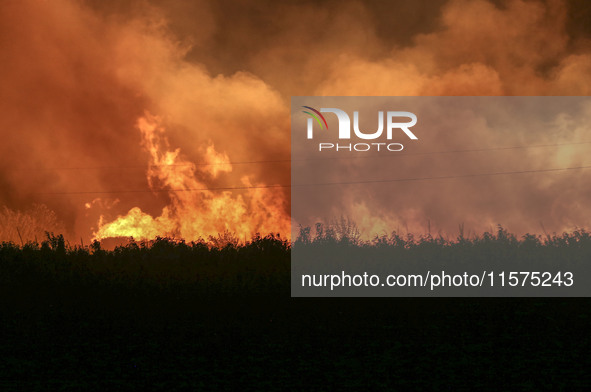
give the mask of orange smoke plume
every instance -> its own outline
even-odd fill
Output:
[[[0,206],[25,213],[35,204],[44,204],[57,215],[72,239],[132,236],[150,239],[160,234],[195,239],[227,230],[247,238],[256,231],[289,233],[290,188],[274,188],[276,184],[287,185],[290,180],[289,96],[303,95],[589,95],[591,91],[591,37],[587,22],[591,9],[587,2],[576,0],[525,1],[454,0],[367,2],[331,0],[301,2],[297,0],[248,2],[233,0],[224,1],[10,0],[0,4],[0,44],[4,54],[0,72]],[[399,208],[376,217],[371,199],[354,199],[340,211],[371,229],[431,219],[434,227],[452,233],[460,222],[474,220],[473,231],[483,231],[492,223],[505,223],[503,202],[483,203],[490,196],[484,188],[465,187],[459,190],[429,188],[412,197],[400,196]],[[573,225],[587,226],[584,208],[565,218],[565,205],[586,206],[585,189],[575,177],[561,183],[562,197],[552,191],[535,194],[529,189],[511,188],[527,201],[521,222],[543,222],[550,231]],[[502,139],[503,146],[585,140],[585,134],[566,133],[556,140],[542,140],[515,132]],[[544,155],[546,164],[589,156],[582,145],[575,152]],[[486,169],[484,159],[446,162],[454,173],[468,167]],[[524,163],[523,157],[498,153],[488,159],[515,168]],[[479,137],[469,147],[502,146],[497,139]],[[434,162],[425,160],[413,164],[415,172],[429,175]],[[461,139],[449,136],[436,149],[458,149]]]

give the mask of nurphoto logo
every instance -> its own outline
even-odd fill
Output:
[[[353,111],[353,131],[356,138],[364,140],[376,140],[382,136],[384,129],[384,122],[386,122],[386,138],[388,141],[393,140],[394,130],[399,130],[412,140],[418,140],[418,137],[409,129],[417,124],[417,116],[413,113],[405,111],[387,111],[385,117],[383,111],[378,111],[378,127],[376,131],[368,132],[361,130],[359,126],[359,111]],[[338,140],[350,140],[352,136],[351,133],[351,123],[350,116],[343,110],[336,108],[323,108],[317,110],[309,106],[302,106],[305,110],[302,112],[310,116],[307,120],[307,139],[314,139],[314,123],[318,124],[321,131],[329,131],[328,123],[322,113],[333,113],[338,118]],[[331,150],[336,151],[356,151],[360,152],[374,150],[379,151],[383,150],[392,151],[402,151],[404,146],[400,143],[371,142],[373,143],[351,143],[347,144],[339,143],[318,143],[319,151]],[[406,119],[406,121],[399,121],[402,119]]]

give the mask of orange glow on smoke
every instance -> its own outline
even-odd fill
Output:
[[[242,240],[257,232],[289,234],[290,189],[272,186],[290,183],[290,96],[370,96],[591,95],[591,36],[587,21],[591,13],[588,2],[573,0],[441,0],[426,2],[314,1],[266,1],[257,9],[245,1],[187,1],[21,0],[0,2],[0,44],[4,55],[0,67],[0,239],[21,242],[44,238],[44,230],[63,232],[72,243],[121,236],[147,239],[165,235],[191,240],[228,231]],[[477,181],[421,181],[387,195],[393,208],[377,212],[380,203],[369,187],[354,186],[345,204],[327,206],[326,221],[343,215],[356,222],[363,233],[410,232],[457,233],[459,223],[477,234],[499,223],[516,233],[545,230],[550,232],[591,226],[590,184],[586,172],[571,171],[526,177],[491,178],[487,186],[476,186]],[[478,154],[446,154],[402,159],[391,177],[421,176],[567,167],[589,164],[589,144],[499,151]],[[589,141],[590,107],[578,126],[567,117],[556,122],[556,132],[549,134],[519,131],[492,134],[483,127],[477,132],[448,134],[436,144],[432,133],[420,138],[425,151],[435,151]],[[336,186],[322,192],[340,192]]]

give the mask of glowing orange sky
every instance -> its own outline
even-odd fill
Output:
[[[3,55],[0,64],[0,204],[14,210],[25,210],[40,202],[54,210],[70,235],[90,240],[99,230],[99,219],[104,225],[130,213],[149,222],[169,220],[161,230],[190,238],[226,230],[244,234],[248,231],[284,231],[289,212],[289,188],[259,188],[227,191],[217,190],[182,196],[165,190],[175,187],[229,188],[289,183],[289,101],[291,95],[589,95],[591,88],[591,59],[588,4],[583,1],[434,1],[366,3],[358,1],[249,2],[233,1],[57,1],[26,0],[3,2],[0,6],[0,43]],[[152,150],[139,123],[155,118],[161,134]],[[454,227],[463,220],[460,206],[449,197],[449,212],[440,227]],[[429,209],[429,198],[415,197],[406,212],[423,214]],[[584,204],[587,197],[574,180],[568,201]],[[549,230],[561,230],[563,224],[550,215],[542,218]],[[177,164],[167,176],[153,169],[168,161]],[[225,170],[205,170],[201,164],[216,161]],[[519,144],[523,138],[517,133],[506,145]],[[495,206],[482,206],[494,219]],[[171,181],[178,173],[185,173],[180,183]],[[227,163],[253,161],[283,161],[271,163]],[[470,202],[477,206],[480,195],[473,194]],[[568,154],[585,155],[585,151],[578,150]]]

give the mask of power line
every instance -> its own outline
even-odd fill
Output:
[[[536,148],[557,147],[561,146],[591,144],[591,141],[582,141],[578,142],[530,145],[510,146],[505,146],[485,148],[462,149],[418,152],[397,152],[393,154],[364,154],[361,152],[353,156],[323,157],[319,157],[299,159],[279,159],[238,161],[207,163],[203,162],[165,165],[134,165],[112,166],[60,167],[17,168],[4,168],[4,170],[27,171],[58,171],[62,170],[66,171],[89,170],[117,170],[138,169],[145,170],[151,168],[178,167],[191,167],[195,166],[199,167],[233,165],[260,164],[281,163],[302,162],[309,161],[338,160],[375,159],[411,156],[432,155],[456,153],[463,153],[510,150]]]
[[[509,171],[505,172],[478,173],[457,175],[441,176],[418,177],[395,179],[373,180],[325,183],[311,184],[316,186],[325,185],[338,185],[361,184],[383,183],[398,182],[423,181],[426,180],[439,180],[452,179],[465,178],[484,177],[504,175],[512,175],[521,174],[538,173],[553,172],[573,170],[578,170],[591,168],[591,165],[587,166],[583,166],[563,168],[538,169],[534,170]]]
[[[410,182],[418,181],[439,180],[485,177],[505,175],[512,175],[536,173],[544,173],[574,170],[589,169],[591,165],[587,166],[582,166],[562,168],[539,169],[529,170],[481,173],[440,176],[415,177],[403,178],[353,181],[337,182],[314,183],[302,184],[283,184],[269,185],[249,186],[227,187],[197,188],[175,189],[137,190],[97,191],[59,192],[43,192],[35,194],[48,195],[60,195],[109,194],[132,193],[175,192],[195,192],[240,190],[278,188],[308,187],[319,186],[342,185],[368,184],[381,183]]]

